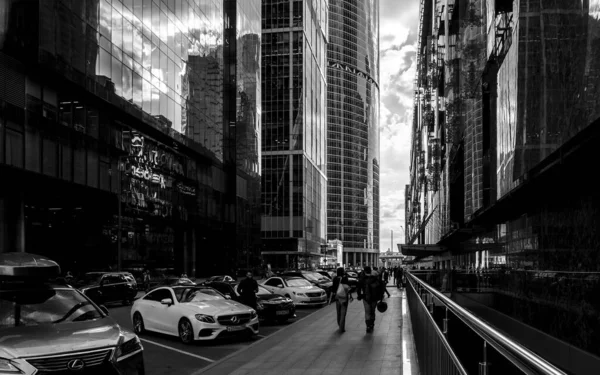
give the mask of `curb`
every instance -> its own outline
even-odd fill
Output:
[[[311,314],[304,317],[270,335],[247,346],[238,350],[215,362],[191,374],[192,375],[198,375],[203,374],[222,364],[232,358],[259,345],[263,345],[278,338],[289,330],[294,328],[298,329],[299,323],[303,322],[309,318],[319,318],[330,310],[335,308],[335,304],[332,303]]]

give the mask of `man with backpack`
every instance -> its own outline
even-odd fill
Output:
[[[370,266],[365,266],[364,271],[360,273],[357,289],[357,300],[363,300],[363,304],[365,311],[366,332],[369,333],[373,332],[375,321],[375,312],[377,304],[379,301],[383,300],[384,292],[381,279],[376,271],[372,271]]]

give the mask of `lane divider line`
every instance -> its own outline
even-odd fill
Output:
[[[178,349],[162,344],[149,340],[142,338],[140,338],[141,341],[147,343],[161,347],[170,350],[199,359],[212,363],[216,361],[211,359],[198,355],[185,351]]]

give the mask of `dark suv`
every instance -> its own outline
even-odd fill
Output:
[[[79,287],[80,291],[97,304],[102,304],[114,302],[120,302],[126,305],[131,304],[137,295],[137,287],[134,279],[133,281],[124,273],[115,272],[113,273],[102,273],[94,275],[95,276],[88,280],[89,284]]]

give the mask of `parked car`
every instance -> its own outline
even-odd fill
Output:
[[[116,323],[108,314],[106,307],[97,305],[82,293],[68,284],[52,282],[51,278],[57,278],[61,270],[57,263],[42,256],[20,252],[18,253],[0,253],[0,373],[28,375],[38,374],[91,373],[98,374],[141,375],[145,374],[142,345],[137,335]]]
[[[315,271],[306,271],[300,270],[302,271],[287,271],[282,273],[281,276],[287,276],[300,277],[305,279],[315,286],[320,288],[324,290],[327,294],[328,297],[331,292],[331,289],[333,284],[331,279]]]
[[[333,279],[336,275],[336,273],[332,271],[320,270],[318,270],[314,271],[324,276],[330,280],[334,280]]]
[[[114,272],[116,273],[103,273],[95,279],[91,278],[89,284],[79,287],[79,290],[97,304],[103,304],[116,302],[120,302],[124,305],[131,305],[137,294],[137,286],[127,277],[122,273]]]
[[[228,275],[219,275],[215,276],[212,276],[207,279],[203,284],[206,285],[207,283],[219,281],[220,282],[231,282],[229,283],[235,282],[235,279],[232,277]]]
[[[197,285],[195,282],[188,278],[182,277],[168,277],[166,278],[165,278],[162,284],[162,286],[168,286],[183,285],[192,286]]]
[[[261,285],[266,289],[274,293],[282,295],[293,300],[296,305],[304,305],[327,304],[327,293],[322,289],[315,286],[305,279],[300,277],[284,276],[275,276],[264,281]]]
[[[250,336],[258,334],[259,325],[257,312],[251,308],[226,297],[213,288],[202,286],[174,286],[172,287],[160,287],[151,291],[143,297],[135,301],[131,310],[131,317],[135,332],[140,334],[147,330],[179,337],[183,343],[189,344],[197,340],[212,340],[218,338],[243,335]]]

